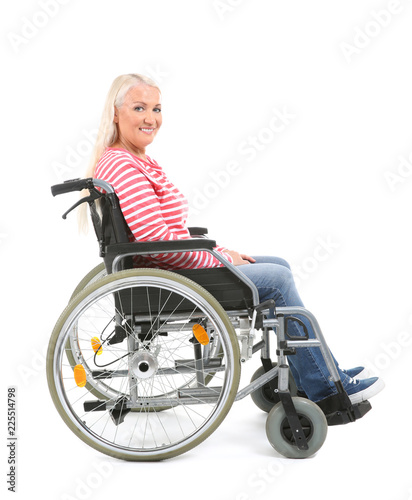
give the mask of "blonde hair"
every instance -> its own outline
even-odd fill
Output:
[[[118,137],[118,131],[117,126],[114,122],[114,107],[119,108],[123,105],[126,94],[133,88],[139,85],[147,85],[155,88],[160,91],[158,85],[150,78],[140,74],[131,73],[118,76],[113,82],[107,95],[99,127],[96,141],[87,170],[86,169],[85,178],[94,177],[95,168],[100,158],[106,149],[115,143]],[[79,206],[78,217],[79,227],[82,231],[87,232],[88,222],[86,203]],[[83,196],[89,193],[83,192]]]

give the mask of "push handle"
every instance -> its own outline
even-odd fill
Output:
[[[89,195],[79,200],[62,215],[63,219],[66,219],[67,215],[74,209],[81,204],[87,202],[92,203],[103,195],[103,193],[95,188],[100,188],[104,190],[112,206],[114,219],[118,219],[122,215],[119,215],[119,208],[117,198],[113,187],[107,182],[99,179],[89,178],[84,179],[76,178],[78,179],[68,180],[63,183],[52,186],[51,191],[53,196],[76,191],[81,191],[84,189],[89,189]]]
[[[69,180],[63,183],[55,185],[51,187],[51,191],[53,196],[63,194],[74,191],[81,191],[84,189],[92,189],[94,186],[92,178],[80,179],[81,178],[77,179]]]

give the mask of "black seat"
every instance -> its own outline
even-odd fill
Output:
[[[208,291],[215,297],[225,310],[240,310],[253,308],[253,300],[250,288],[227,268],[222,267],[220,268],[194,269],[180,270],[173,271],[184,276],[185,276],[199,284]]]

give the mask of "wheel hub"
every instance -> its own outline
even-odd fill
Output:
[[[158,363],[156,357],[151,354],[147,352],[138,352],[133,355],[130,365],[131,370],[133,375],[137,378],[142,379],[146,379],[150,378],[157,372],[158,368]]]

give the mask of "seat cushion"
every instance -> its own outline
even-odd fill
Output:
[[[195,269],[177,270],[173,272],[183,275],[199,284],[215,297],[225,310],[239,310],[248,309],[253,307],[253,300],[252,293],[249,287],[227,268],[209,268],[205,269]]]

